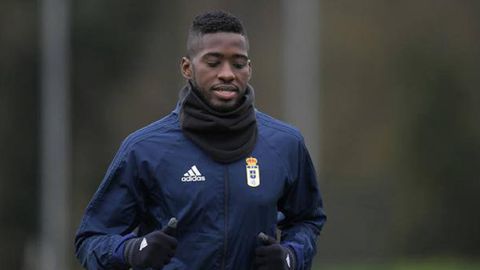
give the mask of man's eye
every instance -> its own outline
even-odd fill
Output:
[[[220,62],[216,61],[214,62],[207,62],[207,65],[210,67],[214,67],[218,66]]]
[[[241,69],[245,67],[246,65],[246,63],[233,63],[233,66],[238,69]]]

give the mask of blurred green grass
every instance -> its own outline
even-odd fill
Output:
[[[430,260],[412,261],[412,260],[387,263],[361,263],[331,264],[321,264],[316,266],[311,269],[314,270],[480,270],[480,261],[468,261],[453,259],[432,259]]]

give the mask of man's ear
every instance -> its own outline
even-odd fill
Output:
[[[192,73],[193,75],[192,66],[191,60],[186,57],[182,57],[181,62],[181,67],[180,65],[182,75],[186,80],[192,79]]]

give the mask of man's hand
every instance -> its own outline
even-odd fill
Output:
[[[164,265],[168,264],[174,255],[177,244],[177,240],[174,236],[176,231],[177,221],[175,218],[171,218],[166,227],[161,230],[154,231],[142,237],[132,239],[127,241],[125,245],[124,256],[127,263],[133,267],[145,268],[150,267],[157,269],[162,269]]]
[[[255,264],[258,270],[291,270],[295,269],[295,259],[292,252],[289,248],[283,247],[281,244],[277,243],[275,239],[261,232],[258,236],[259,241],[264,245],[259,247],[255,251]]]

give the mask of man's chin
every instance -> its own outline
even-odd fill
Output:
[[[209,105],[212,109],[218,112],[227,113],[225,112],[230,112],[238,108],[239,105],[238,102],[221,102],[223,103],[219,103],[209,104]]]

